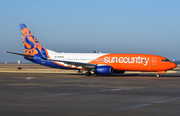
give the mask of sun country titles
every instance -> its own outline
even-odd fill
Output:
[[[141,64],[145,66],[148,64],[149,60],[149,58],[139,56],[137,57],[105,57],[104,60],[105,63],[130,63],[128,64],[134,63]]]

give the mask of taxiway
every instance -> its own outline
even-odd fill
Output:
[[[38,116],[40,115],[47,116],[53,115],[72,116],[76,115],[81,116],[92,116],[96,115],[111,116],[118,116],[116,115],[129,116],[131,115],[136,116],[153,116],[151,115],[161,116],[180,115],[180,74],[165,74],[158,78],[153,74],[144,75],[142,74],[134,74],[116,75],[102,76],[94,77],[96,76],[87,77],[82,74],[61,74],[57,73],[53,74],[43,73],[0,73],[0,116],[10,116],[14,115],[21,116],[33,116],[31,115]]]

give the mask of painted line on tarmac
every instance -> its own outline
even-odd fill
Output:
[[[131,88],[116,88],[114,89],[108,89],[96,91],[80,92],[70,93],[63,93],[50,95],[38,96],[34,96],[22,97],[19,98],[34,98],[47,97],[51,97],[60,96],[71,95],[82,94],[91,93],[104,92],[109,92],[107,91],[112,92],[114,91],[127,90]]]
[[[144,107],[156,104],[163,103],[171,101],[178,100],[180,99],[180,97],[176,98],[173,98],[165,100],[157,101],[153,102],[148,104],[149,103],[145,104],[142,104],[134,106],[128,107],[129,108],[120,109],[115,110],[117,111],[110,112],[108,113],[113,113],[122,111],[131,110],[132,109]]]

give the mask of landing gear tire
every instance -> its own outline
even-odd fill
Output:
[[[94,73],[94,76],[99,76],[99,74],[98,73]]]
[[[91,76],[91,72],[86,72],[86,76]]]

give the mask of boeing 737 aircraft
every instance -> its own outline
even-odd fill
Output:
[[[172,69],[176,67],[176,64],[168,60],[167,58],[155,55],[141,54],[129,54],[109,53],[105,53],[107,54],[101,53],[58,53],[47,49],[41,46],[41,45],[31,32],[27,27],[25,24],[20,24],[21,36],[22,36],[23,44],[25,52],[24,54],[5,51],[8,53],[24,56],[25,59],[33,62],[39,64],[55,68],[66,69],[75,69],[79,71],[80,72],[83,70],[87,71],[85,76],[91,76],[91,72],[94,72],[95,75],[104,74],[119,73],[123,73],[126,71],[140,71],[157,72],[158,77],[160,73],[164,73],[168,70]]]

